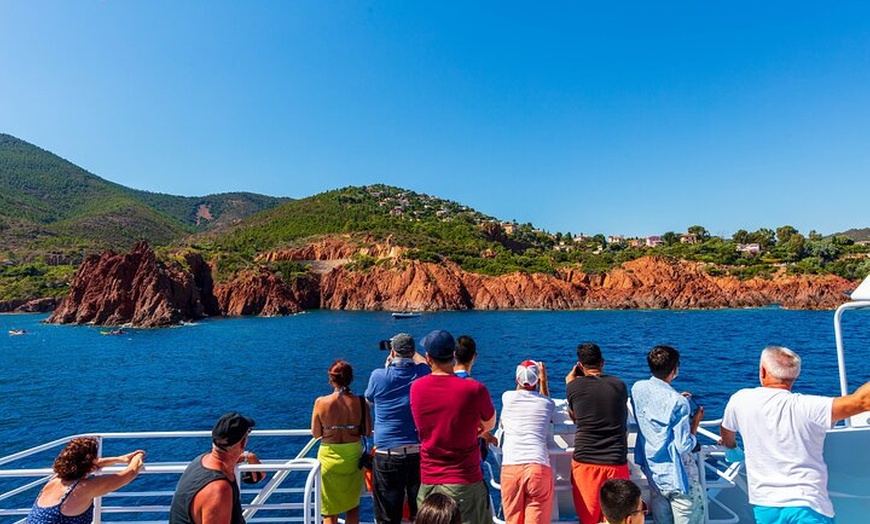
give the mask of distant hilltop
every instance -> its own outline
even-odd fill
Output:
[[[870,272],[867,228],[826,236],[811,231],[805,234],[788,225],[734,233],[730,238],[714,237],[701,225],[640,239],[613,235],[542,231],[529,223],[522,224],[489,216],[462,204],[401,188],[383,185],[347,187],[296,200],[243,193],[181,197],[134,190],[106,181],[51,153],[8,135],[0,137],[0,310],[35,299],[67,297],[75,274],[88,256],[105,251],[125,253],[141,240],[153,247],[156,262],[190,272],[189,260],[202,260],[215,286],[230,295],[214,295],[221,304],[208,311],[230,314],[258,314],[266,303],[285,304],[287,293],[296,297],[299,306],[360,309],[399,307],[407,291],[392,288],[377,300],[330,293],[330,275],[339,275],[375,290],[372,274],[398,286],[405,281],[392,279],[394,272],[414,267],[447,296],[448,281],[462,282],[463,293],[487,293],[498,279],[555,279],[565,281],[568,275],[585,275],[590,287],[578,287],[581,298],[550,301],[532,296],[542,290],[524,283],[510,298],[442,300],[421,290],[419,308],[518,307],[648,307],[647,301],[593,299],[596,279],[611,281],[616,270],[634,271],[632,261],[657,260],[664,264],[688,264],[707,277],[759,282],[798,277],[810,288],[830,275],[852,283]],[[720,307],[724,304],[765,301],[722,298],[698,300],[688,297],[664,301],[660,307]],[[271,290],[252,306],[229,282],[246,282],[249,289]],[[825,299],[795,303],[793,307],[827,307],[837,301]],[[276,285],[264,285],[265,280],[286,286],[279,299]],[[656,281],[663,291],[680,285]],[[292,287],[306,281],[307,291]],[[673,279],[684,278],[685,272],[674,272]],[[824,289],[849,287],[841,283]],[[472,281],[489,282],[476,288]],[[721,289],[738,291],[730,284]],[[813,296],[811,288],[801,295]]]

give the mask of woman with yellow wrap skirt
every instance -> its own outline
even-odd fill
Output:
[[[316,399],[313,407],[311,429],[313,436],[322,440],[317,456],[321,466],[321,511],[325,524],[337,524],[339,515],[345,513],[345,524],[359,524],[359,504],[364,472],[359,468],[359,458],[362,450],[360,426],[365,416],[366,436],[371,434],[371,418],[365,400],[350,391],[349,386],[353,379],[353,370],[350,364],[343,360],[337,360],[329,367],[329,383],[334,389],[333,393]]]

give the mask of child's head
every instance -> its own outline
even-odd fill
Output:
[[[647,508],[641,497],[641,491],[632,481],[620,479],[612,479],[605,482],[600,489],[600,502],[603,514],[609,524],[629,524],[634,522],[643,523]]]

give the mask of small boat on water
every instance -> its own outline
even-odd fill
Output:
[[[391,313],[391,316],[396,319],[401,319],[416,318],[421,316],[421,314],[417,312],[404,311],[406,312],[395,312]]]
[[[264,483],[241,490],[245,518],[250,524],[284,522],[315,524],[321,523],[320,464],[314,457],[318,440],[312,438],[310,429],[253,430],[252,437],[280,441],[272,448],[281,450],[280,455],[257,464],[236,465],[237,483],[247,471],[267,471],[269,475]],[[870,454],[865,451],[870,445],[870,415],[869,411],[846,420],[827,431],[824,454],[828,469],[828,491],[834,505],[837,521],[842,524],[867,523],[870,510]],[[755,523],[747,492],[746,475],[742,461],[728,462],[724,448],[718,444],[720,420],[703,421],[698,433],[702,445],[697,458],[706,500],[705,524]],[[188,464],[156,455],[150,457],[142,472],[150,478],[147,490],[123,490],[95,500],[94,523],[126,521],[164,523],[168,520],[169,505],[176,483]],[[52,475],[51,467],[33,468],[33,460],[62,448],[76,434],[0,458],[0,517],[16,523],[22,522],[39,490]],[[555,480],[553,523],[577,524],[570,484],[574,429],[565,400],[557,400],[557,414],[549,449]],[[840,395],[849,394],[840,317],[848,310],[870,309],[870,280],[869,276],[851,295],[851,300],[838,308],[834,315],[834,329],[840,381]],[[211,437],[211,431],[154,431],[145,433],[92,433],[102,441],[131,439],[148,450],[148,441],[171,439],[196,439],[201,445]],[[506,524],[500,509],[499,463],[501,450],[492,446],[485,467],[490,488],[494,524]],[[649,484],[629,453],[630,476],[643,490],[645,500],[649,498]],[[632,451],[637,429],[635,424],[629,424],[628,447]],[[157,520],[140,520],[143,514],[158,515]],[[104,472],[121,471],[121,466],[105,467]]]
[[[103,335],[124,335],[129,334],[128,332],[123,330],[124,329],[113,329],[115,330],[101,331],[100,334]]]
[[[11,336],[26,335],[27,331],[22,329],[20,330],[18,329],[8,330],[8,334]]]

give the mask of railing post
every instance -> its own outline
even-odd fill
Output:
[[[94,507],[93,524],[101,524],[102,502],[102,497],[96,497],[94,500]],[[103,456],[103,440],[101,436],[97,436],[96,438],[98,446],[98,453],[97,455],[99,461]]]

